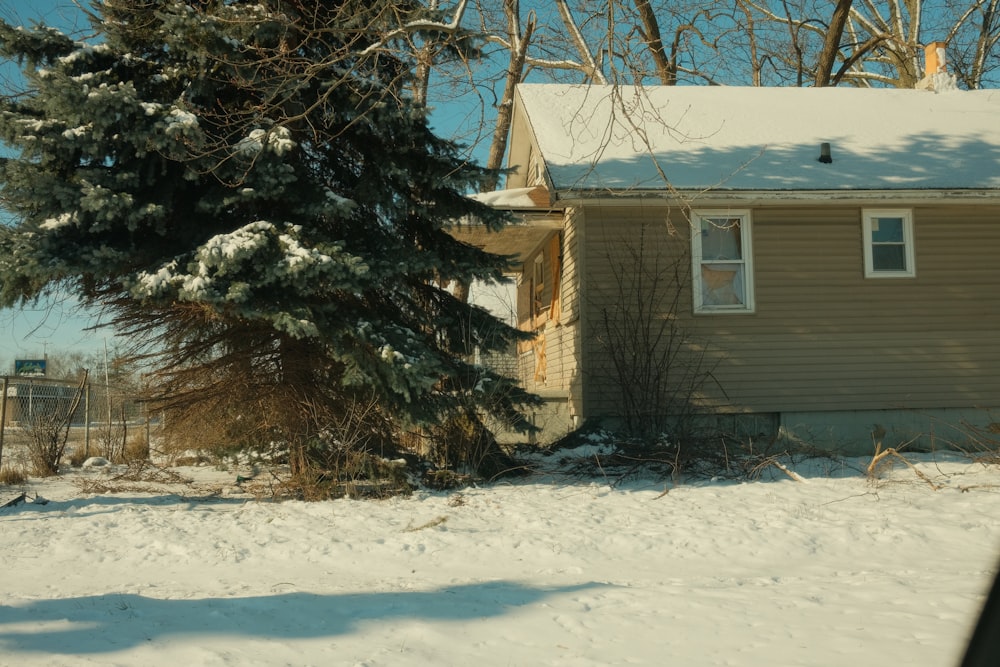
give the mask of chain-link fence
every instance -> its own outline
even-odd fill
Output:
[[[78,461],[97,454],[115,462],[125,460],[128,447],[143,447],[148,452],[153,425],[143,402],[138,399],[134,390],[94,383],[83,384],[50,379],[18,376],[0,377],[0,465],[11,462],[22,469],[31,469],[31,451],[41,442],[65,441],[64,455]]]

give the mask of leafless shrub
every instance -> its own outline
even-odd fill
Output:
[[[1000,465],[1000,421],[991,421],[985,425],[975,425],[967,421],[962,421],[956,426],[951,426],[951,430],[958,434],[949,443],[950,447],[966,455],[971,459],[986,465]]]
[[[227,388],[227,394],[165,407],[162,448],[176,462],[257,462],[268,466],[285,468],[291,472],[274,478],[269,485],[252,484],[254,494],[266,497],[316,500],[339,497],[378,497],[411,492],[405,475],[396,464],[398,449],[394,443],[392,426],[372,396],[345,395],[342,402],[311,401],[289,395],[286,401],[275,387],[262,387],[260,392],[242,391],[252,386],[246,377],[247,384],[242,387],[237,383]]]
[[[392,429],[384,417],[374,396],[364,401],[355,401],[342,406],[338,411],[330,411],[319,405],[309,404],[310,420],[324,424],[325,428],[313,436],[300,453],[302,459],[298,468],[293,467],[292,475],[283,487],[294,495],[307,500],[346,496],[351,497],[383,497],[408,493],[412,490],[406,479],[405,466],[396,456],[398,452],[392,438]]]
[[[24,423],[26,432],[28,436],[27,455],[30,467],[33,473],[39,476],[52,476],[58,474],[59,465],[66,448],[71,420],[81,401],[86,385],[86,372],[84,377],[68,406],[61,402],[49,403],[41,409],[31,412]]]
[[[600,445],[598,452],[586,458],[567,458],[564,472],[582,477],[600,477],[613,486],[638,478],[670,479],[676,486],[685,479],[714,478],[737,480],[758,480],[769,472],[798,481],[804,481],[794,470],[794,462],[821,456],[835,458],[833,454],[818,452],[811,449],[789,449],[784,443],[780,446],[770,440],[706,429],[689,434],[684,440],[674,442],[664,439],[651,443],[607,431],[574,433],[553,446],[554,457],[563,448],[573,449],[581,444]]]
[[[618,408],[624,433],[652,446],[667,433],[675,440],[690,434],[694,411],[694,399],[708,381],[714,381],[712,365],[706,355],[706,346],[696,342],[682,326],[678,316],[682,297],[689,282],[690,268],[684,252],[664,253],[650,241],[650,231],[643,227],[637,242],[624,241],[606,255],[612,275],[610,284],[596,288],[593,295],[600,314],[594,327],[594,338],[602,354],[598,377],[613,386],[618,397]]]
[[[422,484],[428,488],[436,490],[450,490],[469,487],[474,482],[474,478],[470,475],[456,472],[453,470],[445,468],[441,469],[435,469],[426,471],[422,477]]]
[[[99,454],[114,463],[125,463],[128,427],[123,414],[120,423],[106,423],[96,431],[97,450]]]

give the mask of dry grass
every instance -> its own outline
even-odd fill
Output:
[[[328,462],[328,466],[322,467],[310,465],[302,472],[291,475],[273,486],[274,497],[289,497],[309,501],[314,501],[345,497],[358,499],[363,498],[385,498],[411,494],[413,489],[407,478],[405,466],[372,455],[348,452],[342,460]]]
[[[71,466],[77,468],[81,467],[84,462],[91,456],[86,450],[85,447],[77,446],[71,452],[68,458],[68,460]]]
[[[130,464],[149,461],[149,448],[144,435],[137,435],[127,440],[123,454],[123,463]]]
[[[20,468],[16,468],[12,466],[4,466],[0,471],[0,484],[11,486],[19,486],[24,484],[27,482],[28,478],[25,472]]]

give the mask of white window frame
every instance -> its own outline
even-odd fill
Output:
[[[911,209],[863,209],[863,218],[864,272],[865,278],[914,278],[916,274],[913,217]],[[875,223],[881,219],[901,219],[903,224],[903,238],[905,270],[877,270],[874,265],[873,246],[878,244],[873,243],[873,231]]]
[[[694,313],[699,314],[755,313],[755,297],[751,225],[752,227],[751,213],[749,209],[707,209],[692,211],[691,219],[693,306]],[[729,305],[705,304],[704,300],[702,264],[714,264],[723,263],[743,266],[744,286],[743,303]],[[741,260],[716,260],[703,258],[701,229],[703,221],[719,218],[730,219],[739,219],[741,242]]]

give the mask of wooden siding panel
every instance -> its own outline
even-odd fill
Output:
[[[759,208],[752,211],[756,313],[692,316],[689,286],[678,314],[697,344],[705,344],[721,390],[708,385],[701,399],[706,408],[753,412],[993,406],[1000,404],[1000,206],[916,207],[914,211],[916,278],[865,279],[860,207],[830,205],[812,208]],[[637,240],[642,229],[661,255],[688,254],[687,222],[678,210],[671,213],[677,233],[670,236],[664,223],[668,209],[649,206],[587,210],[587,313],[593,318],[600,308],[588,301],[615,277],[608,256],[609,248]],[[586,406],[588,414],[613,413],[612,389],[605,380]],[[586,338],[588,369],[598,368],[601,354],[592,334]]]
[[[548,395],[554,392],[564,392],[568,395],[572,383],[577,379],[580,359],[578,325],[573,323],[579,319],[579,286],[576,276],[575,236],[572,231],[561,236],[561,242],[553,241],[560,238],[560,232],[554,232],[535,253],[527,257],[518,280],[520,324],[522,329],[537,331],[540,335],[534,346],[527,344],[522,346],[518,359],[519,375],[526,389]],[[532,296],[532,280],[536,257],[541,257],[544,283],[540,301],[545,306],[534,322],[528,317]],[[544,377],[536,377],[539,350],[544,349],[545,364]],[[559,304],[557,319],[553,317],[552,305]],[[553,280],[556,269],[559,273],[558,280]]]

